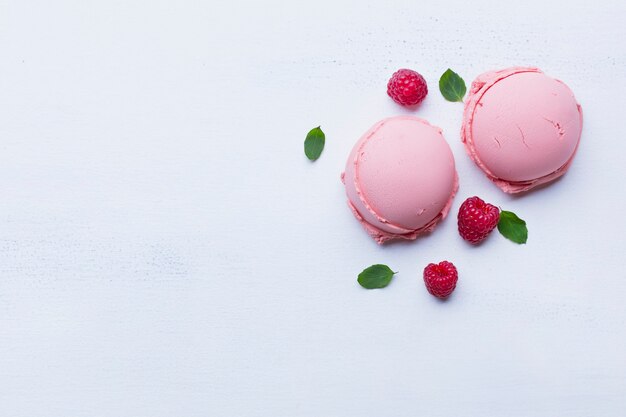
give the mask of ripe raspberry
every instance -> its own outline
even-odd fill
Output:
[[[420,103],[426,96],[428,92],[426,81],[419,73],[409,69],[400,69],[393,74],[388,83],[387,88],[387,94],[397,103],[401,105],[414,105]]]
[[[448,297],[453,291],[455,289],[458,278],[458,273],[456,267],[451,262],[443,261],[438,264],[430,263],[424,270],[424,280],[427,290],[434,296],[442,299]]]
[[[491,204],[487,203],[475,196],[467,199],[463,202],[459,209],[458,218],[458,229],[460,234],[463,239],[473,244],[477,244],[486,238],[497,225],[500,217],[500,212],[498,208]]]

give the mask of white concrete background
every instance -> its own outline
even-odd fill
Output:
[[[626,412],[626,249],[624,103],[626,95],[626,3],[619,1],[522,2],[492,5],[486,2],[317,2],[85,1],[19,1],[0,1],[0,415],[13,417],[300,416],[538,416],[623,417]],[[408,66],[421,72],[430,84],[430,94],[416,114],[443,128],[457,161],[462,186],[452,210],[474,193],[519,214],[530,224],[529,244],[518,247],[495,234],[480,248],[469,247],[457,236],[454,217],[448,218],[434,234],[413,243],[380,247],[367,237],[345,206],[339,175],[352,144],[371,124],[386,116],[408,113],[386,98],[386,80],[395,69]],[[559,182],[523,197],[508,197],[491,185],[466,157],[459,140],[462,105],[445,102],[436,88],[439,75],[450,66],[469,82],[481,71],[513,65],[535,65],[568,83],[584,107],[585,123],[581,148],[570,172]],[[420,279],[425,264],[444,259],[454,261],[460,270],[460,285],[449,302],[439,302],[427,294]],[[367,292],[356,285],[356,275],[367,265],[383,262],[400,271],[388,289]],[[302,142],[309,128],[322,124],[328,142],[321,159],[311,165],[303,155]]]

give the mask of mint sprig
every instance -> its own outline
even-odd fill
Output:
[[[455,72],[448,68],[441,76],[439,82],[439,88],[441,93],[446,100],[453,102],[462,102],[464,96],[466,92],[466,86],[464,80]]]
[[[358,276],[358,283],[363,287],[367,289],[374,289],[383,288],[387,286],[396,272],[392,271],[387,265],[379,264],[375,264],[363,270]]]
[[[310,130],[307,135],[304,144],[304,148],[305,154],[309,160],[313,161],[317,160],[320,156],[324,148],[325,142],[325,135],[319,126]]]
[[[503,210],[500,214],[500,218],[497,226],[499,231],[503,236],[512,241],[519,244],[524,244],[527,242],[528,234],[528,230],[525,221],[521,219],[513,212]]]

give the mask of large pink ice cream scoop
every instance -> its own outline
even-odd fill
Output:
[[[461,137],[471,158],[499,188],[508,193],[522,192],[560,177],[569,169],[579,144],[582,127],[582,111],[571,90],[562,82],[546,75],[537,68],[515,67],[481,74],[473,81],[465,107]]]
[[[345,186],[350,208],[369,234],[380,244],[392,239],[414,239],[421,234],[429,232],[447,215],[458,186],[458,178],[452,153],[439,128],[431,125],[425,120],[410,116],[398,116],[379,121],[365,133],[355,145],[349,156],[342,178]]]

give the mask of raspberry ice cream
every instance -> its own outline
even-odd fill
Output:
[[[508,193],[522,192],[560,177],[570,168],[580,140],[582,127],[582,110],[570,89],[562,82],[546,75],[537,68],[514,67],[498,71],[487,72],[478,76],[473,82],[465,106],[461,136],[470,157],[500,189]]]
[[[380,244],[392,239],[414,239],[421,234],[432,231],[447,214],[458,187],[458,178],[452,153],[439,128],[431,125],[425,120],[410,116],[399,116],[381,120],[368,130],[355,145],[348,159],[342,179],[345,185],[349,205],[353,213],[372,237]]]

